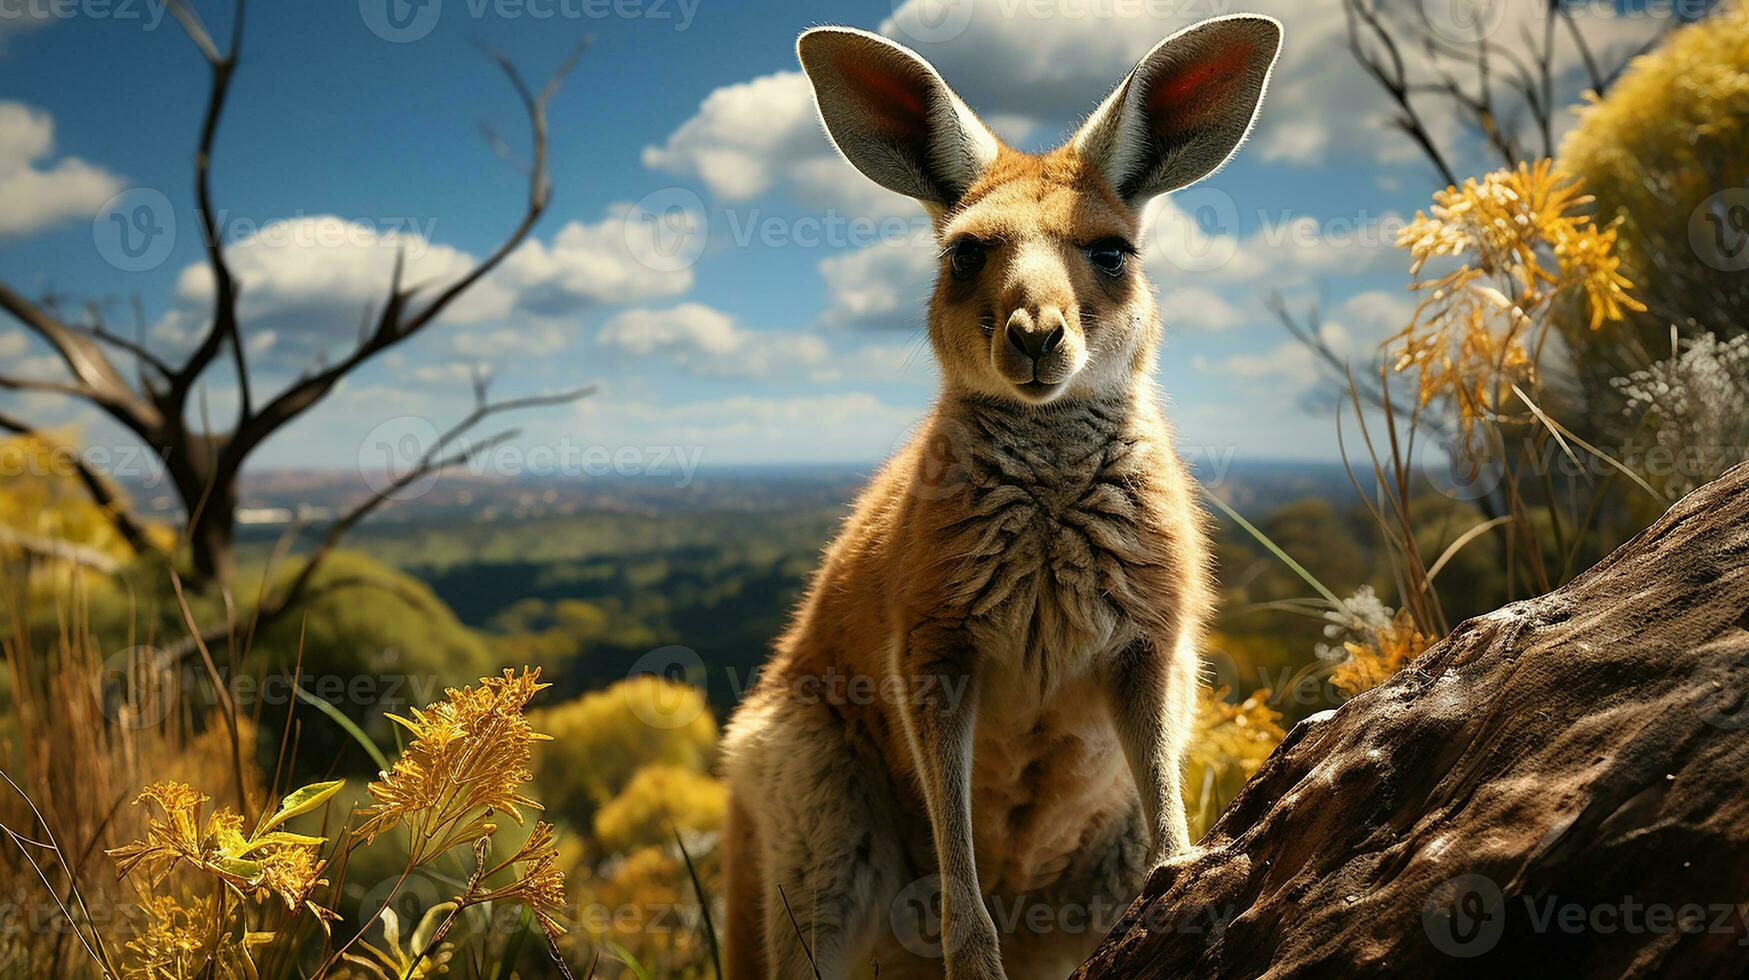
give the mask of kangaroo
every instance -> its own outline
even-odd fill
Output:
[[[1151,376],[1161,338],[1160,315],[1135,249],[1144,204],[1223,167],[1251,131],[1281,42],[1281,25],[1263,16],[1207,20],[1162,41],[1124,78],[1063,147],[1036,156],[999,141],[920,56],[878,34],[827,26],[802,33],[797,48],[830,140],[867,178],[923,203],[942,250],[927,325],[942,384],[934,409],[861,495],[768,664],[726,728],[724,765],[731,796],[725,836],[730,974],[736,979],[867,976],[978,979],[1067,976],[1137,893],[1147,873],[1190,847],[1179,773],[1194,719],[1200,640],[1212,601],[1205,519],[1172,444]]]

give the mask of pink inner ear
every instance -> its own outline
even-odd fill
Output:
[[[892,73],[866,67],[862,65],[840,62],[839,69],[846,79],[868,104],[880,126],[898,136],[912,135],[925,128],[928,122],[926,104],[922,91],[908,80]]]
[[[1252,60],[1256,49],[1251,43],[1240,42],[1154,80],[1146,100],[1149,119],[1155,136],[1170,136],[1190,129],[1212,108],[1208,103],[1224,98],[1241,78],[1240,70]]]

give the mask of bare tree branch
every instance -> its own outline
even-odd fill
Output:
[[[1278,292],[1265,301],[1267,306],[1293,338],[1305,346],[1334,380],[1340,381],[1345,387],[1352,383],[1355,391],[1366,403],[1416,421],[1420,427],[1441,435],[1444,430],[1438,419],[1431,419],[1394,399],[1379,385],[1358,379],[1349,360],[1333,348],[1324,338],[1321,331],[1321,313],[1316,305],[1309,307],[1302,322],[1289,308],[1283,296]],[[1369,372],[1362,372],[1358,378],[1369,378]]]
[[[223,242],[212,194],[212,162],[214,146],[238,61],[245,10],[244,0],[236,1],[229,49],[221,54],[195,12],[181,0],[171,0],[168,6],[209,63],[211,74],[195,158],[195,194],[205,254],[215,287],[212,325],[183,366],[173,373],[169,400],[179,411],[195,383],[227,342],[234,353],[240,396],[240,419],[247,418],[250,412],[249,380],[237,312],[238,286],[224,255]]]
[[[312,588],[317,573],[338,547],[344,536],[408,487],[429,476],[462,466],[518,435],[517,430],[507,430],[445,453],[484,420],[503,413],[570,403],[595,394],[597,387],[592,385],[557,393],[491,402],[486,399],[486,381],[477,377],[474,382],[476,404],[470,413],[438,437],[415,464],[335,519],[287,587],[273,596],[264,595],[257,608],[252,630],[258,632],[269,627],[289,612],[308,604],[313,598],[336,590],[335,582]],[[215,629],[200,637],[201,642],[209,644],[225,639],[225,632]],[[196,645],[192,640],[170,649],[174,657],[195,651]]]
[[[61,320],[0,282],[0,306],[50,345],[66,365],[77,383],[77,390],[73,392],[115,413],[122,412],[133,416],[138,427],[153,428],[159,420],[155,409],[136,395],[97,342],[80,334]]]
[[[1412,104],[1407,69],[1397,42],[1370,7],[1361,0],[1345,0],[1344,7],[1347,24],[1350,50],[1363,69],[1367,71],[1401,109],[1392,122],[1418,144],[1448,185],[1458,184],[1457,176]],[[1385,60],[1381,60],[1367,49],[1362,39],[1361,26],[1366,28],[1378,46],[1383,49]]]
[[[1525,161],[1533,146],[1544,156],[1555,155],[1555,117],[1560,108],[1556,87],[1560,36],[1566,35],[1577,55],[1591,94],[1601,97],[1634,59],[1655,47],[1683,21],[1670,15],[1648,41],[1606,70],[1587,40],[1569,5],[1558,0],[1544,0],[1541,25],[1524,30],[1519,48],[1483,33],[1474,39],[1455,39],[1437,29],[1426,4],[1408,4],[1413,16],[1392,16],[1389,8],[1370,0],[1343,0],[1351,52],[1358,63],[1399,108],[1392,122],[1415,142],[1449,186],[1458,183],[1451,148],[1441,146],[1426,122],[1427,105],[1417,104],[1417,97],[1441,101],[1509,167]],[[1407,49],[1426,56],[1420,73],[1432,72],[1433,80],[1415,78],[1403,54]],[[1461,84],[1448,65],[1462,65],[1476,73],[1476,89]],[[1535,138],[1521,139],[1519,123],[1529,123]]]
[[[120,562],[112,556],[93,548],[57,538],[34,535],[8,526],[0,525],[0,546],[16,548],[28,554],[37,555],[52,561],[66,562],[107,574],[112,574],[120,568]]]
[[[167,7],[211,69],[194,160],[194,188],[205,261],[216,287],[210,324],[181,363],[154,353],[143,341],[144,314],[135,300],[137,338],[129,339],[109,330],[94,307],[89,325],[73,325],[62,317],[52,297],[35,303],[0,281],[0,307],[48,344],[67,366],[69,378],[48,380],[0,376],[0,390],[52,392],[93,403],[141,440],[162,460],[187,514],[192,584],[224,583],[231,570],[240,478],[246,460],[269,437],[325,399],[344,377],[375,357],[416,335],[489,274],[527,239],[550,202],[547,105],[579,60],[587,42],[580,44],[536,90],[502,53],[491,52],[524,106],[531,134],[531,156],[526,166],[526,202],[518,221],[495,248],[460,278],[428,288],[405,283],[405,258],[398,255],[385,299],[363,325],[355,348],[332,364],[323,363],[261,404],[256,403],[239,309],[241,286],[228,262],[213,188],[213,156],[240,57],[246,2],[235,0],[227,45],[220,47],[188,0],[167,0]],[[217,431],[207,419],[203,399],[197,419],[190,400],[205,390],[203,379],[228,346],[240,399],[235,425]],[[140,523],[124,514],[121,497],[99,480],[86,481],[93,498],[112,514],[132,541],[146,542]],[[581,397],[580,393],[492,405],[483,401],[483,389],[476,388],[476,422],[495,412]],[[110,354],[131,356],[138,373],[137,385],[125,378]],[[365,511],[344,522],[341,532],[369,514]]]
[[[408,310],[418,288],[403,288],[404,260],[398,254],[389,292],[374,328],[351,353],[331,367],[316,371],[287,388],[239,426],[234,446],[236,452],[244,455],[278,429],[325,398],[339,379],[376,355],[406,340],[435,320],[451,303],[494,269],[524,241],[549,204],[547,104],[588,45],[586,40],[559,66],[538,94],[532,91],[515,67],[500,53],[493,54],[524,103],[532,135],[532,157],[528,172],[527,201],[522,219],[493,252],[415,313]]]

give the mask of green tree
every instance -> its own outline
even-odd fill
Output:
[[[657,764],[641,768],[619,793],[596,813],[594,824],[596,841],[604,852],[622,854],[641,847],[664,846],[671,842],[673,831],[712,832],[720,830],[726,809],[727,789],[725,783],[685,766]]]
[[[694,687],[643,674],[559,705],[537,711],[531,716],[536,729],[552,736],[563,749],[537,756],[535,785],[550,814],[580,829],[592,827],[597,810],[619,795],[639,770],[652,765],[674,766],[700,773],[707,771],[716,746],[717,726],[702,692]]]

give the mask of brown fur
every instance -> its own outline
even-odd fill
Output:
[[[1086,842],[1122,839],[1139,820],[1137,792],[1107,703],[1112,689],[1139,675],[1169,678],[1174,697],[1189,705],[1197,667],[1193,644],[1209,604],[1202,521],[1147,378],[1160,332],[1148,285],[1138,273],[1114,286],[1061,254],[1108,235],[1135,235],[1135,219],[1067,148],[1042,158],[1007,150],[956,210],[938,219],[945,235],[968,232],[1002,240],[977,282],[961,284],[944,275],[931,304],[931,337],[943,365],[946,391],[909,444],[875,477],[829,551],[800,611],[731,727],[730,947],[736,976],[764,976],[759,906],[765,898],[744,814],[769,805],[777,783],[754,757],[767,727],[789,712],[807,712],[831,738],[836,765],[868,765],[869,792],[885,792],[913,880],[931,873],[929,823],[895,696],[869,693],[891,676],[894,636],[918,636],[896,665],[921,698],[976,676],[980,690],[972,790],[978,878],[983,893],[1010,897],[1035,893],[1086,867]],[[1094,361],[1116,359],[1102,391],[1096,377],[1075,381],[1058,401],[1034,407],[995,395],[980,316],[1023,303],[1060,305]],[[1010,277],[999,267],[1030,250],[1057,257],[1055,275]],[[1123,864],[1106,899],[1120,909],[1148,863],[1139,850]]]
[[[1063,976],[1079,962],[1156,866],[1189,847],[1179,770],[1195,716],[1196,652],[1212,600],[1205,527],[1150,380],[1162,333],[1151,287],[1133,257],[1111,269],[1109,242],[1131,251],[1146,198],[1203,177],[1234,151],[1253,121],[1281,35],[1273,20],[1237,16],[1204,23],[1158,45],[1064,148],[1034,156],[1000,145],[917,56],[868,33],[826,27],[804,35],[799,48],[833,140],[868,176],[925,202],[944,250],[929,313],[929,337],[943,377],[934,409],[860,496],[773,657],[731,720],[725,742],[731,802],[727,841],[730,963],[733,980],[862,974],[971,980]],[[1215,70],[1225,101],[1175,102],[1177,92]],[[1193,134],[1159,144],[1149,133]]]

